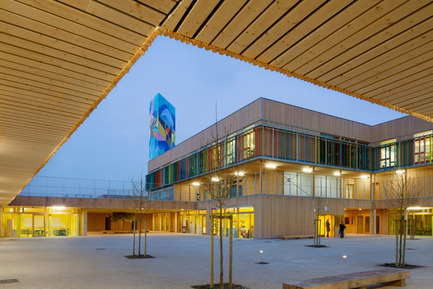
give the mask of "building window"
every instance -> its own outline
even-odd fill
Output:
[[[414,140],[414,163],[417,164],[426,162],[431,160],[432,146],[432,137],[433,131],[431,130],[429,131],[422,132],[420,133],[414,134],[415,139]]]
[[[394,167],[395,166],[396,154],[396,147],[395,145],[396,139],[389,139],[391,140],[387,140],[380,143],[379,152],[379,167],[382,168]]]
[[[355,193],[354,184],[347,184],[346,189],[346,195],[347,199],[355,199]]]
[[[231,138],[225,142],[225,166],[229,165],[235,162],[235,138]]]
[[[250,130],[252,131],[246,132],[244,133],[243,138],[243,158],[244,160],[254,157],[255,151],[255,135],[254,130]]]

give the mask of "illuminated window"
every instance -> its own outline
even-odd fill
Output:
[[[346,195],[347,199],[354,199],[355,197],[355,195],[354,184],[347,184],[346,189]]]
[[[225,143],[225,165],[229,165],[235,162],[235,138],[234,138],[227,140]]]
[[[243,134],[243,159],[247,159],[253,157],[254,157],[255,151],[255,134],[254,130],[252,130]]]
[[[432,149],[432,135],[433,131],[431,130],[429,131],[422,132],[420,133],[414,134],[415,139],[414,140],[414,163],[422,163],[427,161],[431,161]]]
[[[391,140],[387,140],[380,143],[381,146],[379,147],[380,153],[379,158],[380,156],[379,163],[379,167],[381,168],[385,168],[392,167],[395,165],[396,155],[396,147],[395,145],[396,139],[389,139]]]

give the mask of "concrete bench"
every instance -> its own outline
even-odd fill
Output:
[[[403,287],[405,286],[405,279],[410,278],[410,271],[406,270],[390,268],[384,268],[384,269],[362,272],[339,275],[313,279],[283,284],[282,289],[302,289],[306,288],[317,289],[328,289],[333,288],[346,289],[350,289],[354,288],[359,289],[366,289],[366,286],[384,283],[388,285]]]

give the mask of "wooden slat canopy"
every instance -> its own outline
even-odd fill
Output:
[[[433,117],[433,2],[417,0],[406,1],[396,0],[332,1],[210,0],[1,0],[0,5],[0,157],[0,206],[7,205],[70,136],[145,51],[157,35],[164,35],[295,77],[431,121]]]

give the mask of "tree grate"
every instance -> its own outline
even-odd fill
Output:
[[[17,283],[19,282],[18,279],[2,279],[4,280],[0,280],[0,285],[2,284]]]

